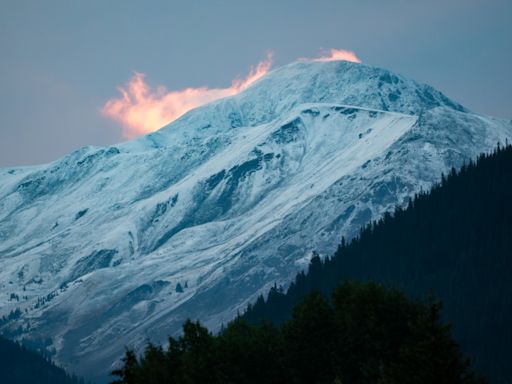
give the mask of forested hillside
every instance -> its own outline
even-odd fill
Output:
[[[406,208],[397,207],[395,213],[385,215],[382,220],[370,224],[349,242],[342,240],[335,255],[322,260],[317,256],[312,258],[308,273],[300,273],[285,293],[278,286],[271,290],[266,300],[261,297],[244,315],[249,322],[258,323],[262,318],[279,325],[290,318],[293,306],[314,288],[326,295],[343,279],[374,280],[401,289],[415,296],[430,294],[444,301],[443,317],[454,324],[454,336],[462,345],[463,351],[470,355],[477,368],[497,383],[510,383],[512,379],[510,367],[512,338],[512,200],[512,146],[498,147],[492,154],[482,155],[476,160],[442,177],[442,181],[431,190],[421,193],[411,200]]]
[[[16,343],[1,337],[0,338],[0,383],[7,384],[83,384],[84,381],[68,375],[62,368],[58,367],[36,352],[27,349]]]

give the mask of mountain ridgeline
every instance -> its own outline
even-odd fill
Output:
[[[322,259],[316,255],[312,259],[307,273],[299,273],[285,292],[279,287],[271,288],[266,301],[261,295],[254,305],[250,305],[243,317],[252,324],[264,320],[280,325],[290,318],[293,307],[314,289],[328,296],[339,281],[345,279],[372,280],[401,289],[414,296],[419,297],[429,294],[441,299],[445,305],[443,317],[454,324],[454,335],[480,372],[484,373],[493,383],[510,383],[512,379],[510,367],[512,338],[512,221],[512,146],[499,147],[491,154],[485,154],[466,164],[458,172],[454,169],[429,191],[418,193],[405,208],[397,207],[393,214],[385,214],[382,219],[370,223],[350,242],[342,240],[334,256]]]

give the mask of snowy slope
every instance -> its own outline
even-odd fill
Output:
[[[19,308],[22,314],[2,324],[3,331],[17,338],[25,338],[48,347],[59,362],[80,373],[107,372],[127,345],[139,346],[147,338],[163,342],[168,334],[177,332],[186,317],[199,318],[215,329],[275,282],[285,283],[306,265],[313,249],[325,255],[333,251],[342,235],[350,237],[368,220],[378,217],[439,178],[441,173],[512,137],[511,123],[475,114],[431,88],[381,69],[347,62],[298,62],[275,70],[238,95],[200,107],[153,134],[109,148],[86,147],[48,165],[0,170],[0,315],[6,315]]]

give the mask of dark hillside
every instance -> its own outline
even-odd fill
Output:
[[[0,383],[6,384],[83,384],[84,381],[68,375],[62,368],[58,367],[36,352],[29,350],[10,340],[0,337]]]
[[[421,193],[413,199],[405,209],[397,208],[393,214],[387,214],[382,220],[370,224],[360,232],[359,236],[347,243],[343,240],[334,256],[323,261],[316,257],[312,259],[308,273],[300,273],[285,294],[278,288],[272,289],[266,301],[261,297],[243,316],[255,324],[263,318],[279,325],[290,318],[293,306],[314,288],[328,296],[334,287],[343,279],[374,280],[419,297],[431,294],[445,303],[444,318],[454,324],[454,335],[475,364],[476,368],[497,383],[512,383],[511,361],[512,325],[512,146],[507,144],[488,155],[481,155],[477,160],[449,173],[430,191]]]

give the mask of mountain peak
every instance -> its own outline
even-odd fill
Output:
[[[240,93],[194,109],[176,121],[164,127],[164,131],[178,127],[185,121],[187,126],[192,122],[199,119],[206,125],[222,120],[221,125],[225,125],[227,116],[237,116],[236,121],[228,122],[227,126],[252,126],[269,122],[300,104],[315,103],[328,103],[354,106],[419,116],[423,111],[439,107],[444,107],[459,111],[468,111],[464,107],[430,86],[418,83],[405,77],[384,69],[363,64],[344,61],[315,62],[309,61],[296,61],[273,70]]]
[[[300,103],[326,102],[350,105],[408,114],[418,114],[423,110],[438,107],[446,107],[461,111],[466,110],[461,105],[450,100],[440,92],[429,86],[421,84],[385,69],[370,66],[365,64],[342,61],[314,62],[298,61],[273,70],[238,96],[240,99],[257,97],[258,93],[293,102]]]
[[[177,331],[186,317],[202,319],[213,329],[226,322],[240,309],[275,282],[284,283],[307,263],[313,249],[325,255],[333,252],[341,235],[351,238],[361,227],[437,180],[441,173],[491,148],[511,134],[512,127],[507,123],[472,114],[434,89],[379,68],[346,62],[297,62],[274,70],[239,94],[196,108],[157,132],[111,148],[84,148],[48,165],[0,172],[0,291],[0,315],[9,319],[0,328],[14,337],[50,340],[58,362],[82,371],[108,372],[126,345],[140,345],[148,336],[155,340]],[[20,316],[8,318],[12,310]]]
[[[424,111],[439,107],[461,112],[468,112],[463,106],[451,100],[433,87],[419,83],[385,69],[347,61],[297,61],[274,69],[239,94],[221,99],[191,110],[180,118],[157,131],[131,142],[125,144],[124,148],[164,147],[195,138],[223,134],[230,134],[228,130],[267,124],[282,116],[286,115],[301,105],[320,103],[352,106],[380,111],[385,111],[417,116],[421,115]]]

